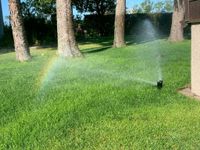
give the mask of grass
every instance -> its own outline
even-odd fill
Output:
[[[56,57],[56,51],[53,49],[46,49],[32,50],[33,59],[29,62],[21,63],[16,62],[14,53],[0,54],[0,149],[94,149],[198,149],[200,145],[200,103],[177,93],[177,89],[184,86],[190,82],[190,41],[172,44],[164,40],[132,45],[119,49],[104,47],[99,43],[93,43],[81,44],[80,46],[85,55],[85,58],[68,59],[60,59]],[[163,90],[158,90],[152,83],[156,83],[158,76],[159,65],[160,66],[165,84]]]

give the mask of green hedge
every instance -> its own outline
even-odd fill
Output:
[[[140,30],[141,24],[142,22],[146,20],[150,20],[156,30],[161,34],[168,35],[170,31],[172,18],[172,13],[158,13],[154,14],[130,14],[126,15],[125,23],[126,25],[125,29],[126,35],[137,35],[139,30]],[[88,35],[93,36],[109,36],[113,35],[114,29],[114,20],[115,16],[113,15],[98,16],[96,15],[86,15],[83,24],[83,29],[86,30],[87,30]]]
[[[159,13],[155,14],[130,14],[126,15],[126,19],[125,20],[126,24],[125,29],[126,35],[130,35],[134,36],[138,39],[144,39],[146,35],[146,30],[151,32],[151,29],[147,30],[143,24],[146,20],[150,21],[153,27],[159,35],[168,36],[170,32],[172,17],[172,13]],[[98,15],[86,15],[83,20],[77,17],[74,21],[74,27],[77,39],[77,40],[81,40],[96,37],[104,37],[113,36],[114,30],[114,21],[115,15],[96,16]],[[24,22],[29,44],[32,45],[47,45],[56,44],[57,40],[56,21],[56,16],[54,16],[52,20],[47,20],[39,18],[34,17],[24,18]],[[5,31],[5,35],[3,39],[1,39],[0,46],[9,46],[13,45],[12,33],[10,27],[6,27]],[[186,35],[190,35],[190,28],[189,26],[185,29]]]

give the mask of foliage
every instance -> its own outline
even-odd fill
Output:
[[[173,12],[173,0],[161,0],[154,2],[150,0],[144,0],[139,6],[138,4],[133,6],[132,10],[129,12],[134,14],[137,13],[160,13]]]
[[[0,40],[0,48],[3,47],[9,48],[13,48],[14,47],[14,43],[12,33],[11,27],[6,25],[4,27],[4,34],[2,38]]]
[[[166,0],[165,6],[164,7],[165,11],[169,12],[173,12],[173,7],[174,5],[173,0]]]
[[[158,1],[158,2],[154,4],[154,8],[155,12],[162,12],[163,10],[164,2],[160,1]]]
[[[32,16],[28,17],[25,17],[24,20],[25,27],[27,36],[28,37],[28,41],[30,45],[48,45],[55,44],[57,40],[57,33],[56,22],[55,20],[51,20],[47,21],[43,18],[36,17]]]
[[[133,14],[142,13],[142,10],[140,6],[136,4],[137,5],[134,5],[132,9],[129,13],[129,14]]]
[[[76,16],[76,18],[74,18],[74,27],[77,40],[82,40],[86,38],[101,37],[113,36],[114,28],[114,20],[115,16],[113,15],[98,16],[94,15],[86,15],[84,19],[84,21],[81,16]],[[47,20],[43,18],[32,16],[28,16],[30,17],[24,17],[24,22],[27,35],[29,44],[32,45],[55,45],[57,42],[57,36],[56,17],[51,17],[55,19]],[[140,32],[140,25],[144,20],[149,19],[153,23],[155,27],[159,32],[161,34],[168,35],[170,31],[171,21],[172,14],[166,14],[162,13],[160,14],[132,14],[126,15],[125,30],[126,28],[126,35],[132,35],[137,36],[138,32],[139,30]],[[1,45],[7,46],[10,41],[10,45],[12,45],[12,40],[7,40]],[[12,39],[12,34],[6,34],[6,36],[10,35],[10,39]],[[11,29],[9,28],[8,27],[9,33],[11,33]],[[187,33],[190,33],[189,29]]]
[[[144,21],[148,19],[152,22],[157,30],[159,30],[160,35],[161,34],[168,35],[170,31],[172,15],[171,13],[158,13],[156,14],[130,14],[126,15],[125,24],[125,29],[126,35],[137,35],[137,32],[140,28],[140,24]],[[98,17],[95,15],[86,15],[85,17],[83,26],[82,26],[84,30],[87,30],[88,34],[92,36],[112,36],[114,31],[114,15],[107,15],[102,17]],[[104,22],[104,24],[101,23]]]
[[[150,0],[144,0],[141,4],[141,8],[143,13],[149,13],[153,11],[153,2]]]
[[[55,0],[28,0],[21,2],[22,6],[22,9],[23,15],[28,17],[32,15],[39,17],[46,18],[51,17],[51,16],[56,14],[56,7]]]
[[[54,0],[27,0],[22,2],[23,15],[25,16],[29,16],[31,14],[38,17],[47,18],[51,18],[51,16],[56,14],[56,1]],[[115,8],[115,4],[116,0],[72,0],[72,2],[74,6],[78,11],[82,13],[85,12],[95,13],[99,15],[103,15],[107,13],[113,13]]]
[[[114,28],[114,15],[107,15],[99,17],[95,15],[86,15],[84,21],[81,16],[77,16],[74,19],[74,28],[77,40],[80,41],[85,40],[89,38],[104,37],[109,37],[113,36]],[[40,18],[32,16],[30,17],[25,17],[24,20],[28,39],[30,46],[35,45],[56,45],[57,41],[57,36],[56,17],[51,17],[55,19],[46,21],[44,18]],[[126,19],[125,26],[126,35],[138,36],[139,33],[137,32],[141,30],[141,23],[146,20],[150,20],[153,24],[155,28],[159,33],[160,35],[167,36],[169,35],[171,25],[172,15],[171,13],[158,13],[156,14],[132,14],[126,15]],[[5,36],[1,42],[1,46],[6,47],[13,47],[13,42],[11,28],[7,26]],[[185,34],[189,39],[191,31],[189,25],[185,30]]]
[[[73,2],[79,12],[85,12],[96,13],[98,15],[103,15],[107,13],[107,14],[110,13],[114,13],[116,0],[74,0]]]
[[[81,44],[82,51],[94,51],[87,53],[85,59],[62,60],[58,60],[53,63],[54,68],[51,68],[52,61],[56,56],[56,51],[51,49],[42,49],[32,51],[33,57],[32,61],[28,63],[16,63],[14,53],[0,55],[0,115],[0,148],[5,149],[108,149],[198,149],[200,146],[200,127],[199,123],[200,117],[200,103],[177,93],[177,89],[189,83],[190,73],[190,42],[188,41],[173,44],[164,40],[130,46],[119,49],[108,49],[105,51],[94,53],[108,40],[99,43]],[[144,75],[144,79],[148,79],[152,74],[145,73],[146,65],[151,69],[154,69],[155,57],[151,58],[152,54],[158,50],[161,56],[161,65],[164,77],[165,84],[163,90],[158,90],[153,86],[133,80],[135,73]],[[50,71],[43,83],[43,87],[37,87],[47,72],[44,70]],[[159,44],[159,49],[154,47]]]

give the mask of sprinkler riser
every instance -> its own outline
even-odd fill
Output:
[[[163,80],[159,80],[158,82],[157,80],[157,88],[160,89],[163,87]]]

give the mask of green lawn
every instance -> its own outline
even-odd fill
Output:
[[[106,42],[102,43],[82,43],[80,46],[86,58],[67,59],[57,58],[55,49],[44,49],[32,50],[33,59],[29,62],[22,63],[16,62],[14,53],[0,54],[0,149],[11,149],[15,150],[28,149],[56,149],[60,150],[69,149],[150,149],[198,149],[200,146],[200,103],[192,99],[183,96],[177,92],[177,89],[184,86],[190,82],[190,41],[172,44],[163,39],[157,41],[140,44],[135,44],[119,49],[108,48]],[[165,84],[163,90],[158,90],[154,85],[159,78],[159,71],[161,71]]]

